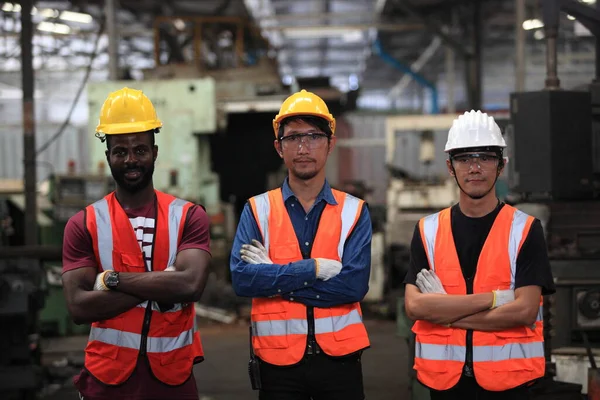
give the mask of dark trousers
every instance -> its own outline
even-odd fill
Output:
[[[494,392],[485,390],[478,385],[474,378],[463,376],[455,387],[449,390],[443,391],[430,390],[430,396],[431,400],[455,400],[459,399],[464,400],[529,400],[530,398],[528,387],[520,387],[501,392]]]
[[[365,400],[364,396],[361,359],[360,354],[356,354],[345,357],[337,358],[330,357],[322,353],[312,355],[306,355],[300,363],[292,366],[276,366],[260,361],[260,368],[262,388],[259,392],[259,400]]]

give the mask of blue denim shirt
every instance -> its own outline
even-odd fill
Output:
[[[308,306],[327,307],[361,301],[367,292],[370,273],[372,227],[368,208],[364,205],[359,219],[345,244],[342,262],[343,268],[340,274],[326,281],[316,279],[315,260],[305,259],[286,264],[248,264],[239,257],[242,244],[251,244],[253,238],[263,243],[261,234],[250,207],[247,202],[241,215],[233,245],[230,261],[233,288],[240,297],[267,297],[280,294],[285,299],[299,302]],[[308,249],[316,233],[320,215],[326,204],[337,204],[327,180],[312,207],[307,214],[289,186],[287,177],[282,186],[283,199],[301,248]]]

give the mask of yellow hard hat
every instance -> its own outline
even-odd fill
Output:
[[[156,111],[152,103],[142,91],[125,87],[109,94],[102,107],[100,112],[99,123],[96,129],[97,134],[111,135],[144,132],[162,127],[162,122],[158,119]]]
[[[273,125],[275,136],[277,137],[281,121],[286,118],[301,115],[309,115],[323,118],[328,121],[333,135],[335,134],[335,130],[336,122],[334,117],[329,112],[327,105],[320,97],[313,93],[302,89],[302,90],[288,97],[283,103],[278,114],[273,121]]]

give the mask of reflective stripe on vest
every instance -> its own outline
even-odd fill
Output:
[[[258,336],[273,336],[295,334],[308,334],[308,326],[306,320],[292,319],[290,320],[277,320],[252,322],[253,331],[253,335]],[[353,310],[349,313],[342,316],[335,316],[324,318],[315,318],[315,334],[338,332],[347,327],[354,324],[362,323],[362,318],[357,310]]]
[[[544,357],[544,342],[533,342],[529,343],[510,343],[500,346],[473,346],[473,362],[496,361],[504,361],[512,359],[516,359],[540,357]],[[428,344],[417,342],[415,350],[415,357],[435,361],[455,361],[464,362],[466,357],[466,348],[462,346]]]
[[[540,302],[535,325],[528,327],[517,327],[497,332],[473,331],[472,358],[476,380],[484,389],[492,391],[503,391],[543,376],[544,367],[543,316],[542,298]],[[473,293],[483,293],[491,287],[514,290],[518,254],[534,218],[506,204],[496,218],[479,258],[473,286]],[[444,327],[424,321],[417,321],[413,329],[417,334],[415,349],[415,367],[419,381],[436,390],[448,390],[459,381],[466,355],[466,330]],[[450,216],[451,208],[421,219],[421,235],[430,268],[437,273],[449,294],[466,294],[466,288],[460,268],[456,269],[459,262],[452,236]],[[496,256],[500,262],[494,267],[501,282],[490,281],[490,263]],[[444,235],[439,243],[441,254],[436,254],[438,235]],[[494,253],[505,249],[506,253]],[[482,259],[488,262],[480,265]]]
[[[116,346],[139,350],[141,343],[141,335],[139,334],[107,328],[96,328],[91,332],[89,340],[95,340]],[[183,332],[177,337],[147,337],[147,353],[164,353],[184,347],[192,344],[195,329],[190,329]]]

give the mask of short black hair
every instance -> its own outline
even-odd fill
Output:
[[[148,134],[150,137],[151,146],[152,148],[155,144],[155,134],[158,133],[158,129],[153,129],[151,130],[138,133],[141,134]],[[107,150],[110,150],[111,146],[110,143],[110,139],[112,135],[105,135]]]
[[[284,119],[279,126],[278,135],[279,140],[283,137],[284,129],[286,125],[292,122],[304,122],[318,129],[324,133],[330,138],[333,134],[330,125],[329,121],[321,117],[314,116],[308,115],[300,115],[296,116],[292,116]]]

